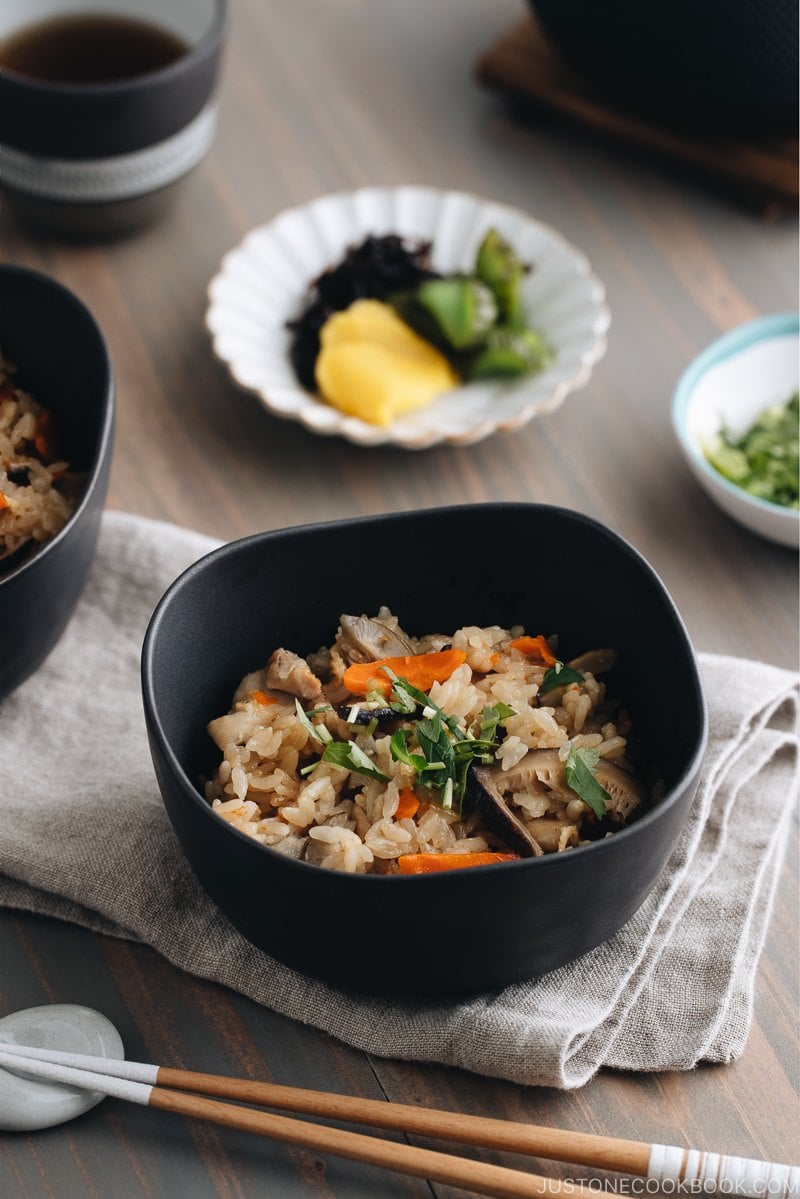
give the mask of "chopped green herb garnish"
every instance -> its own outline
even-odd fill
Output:
[[[725,426],[703,446],[704,454],[711,465],[725,478],[757,498],[782,506],[797,509],[800,501],[800,398],[796,392],[788,402],[767,407],[747,431],[737,435]]]
[[[572,747],[565,765],[566,783],[595,814],[600,820],[606,815],[606,801],[611,798],[595,777],[595,770],[599,761],[599,751],[595,749]]]
[[[364,751],[354,742],[344,742],[332,741],[325,748],[320,761],[332,764],[383,782],[390,782],[389,777],[376,768],[374,764]]]
[[[480,713],[480,732],[488,742],[493,742],[496,734],[497,727],[516,714],[515,710],[501,701],[494,705],[485,707]]]
[[[405,689],[397,687],[398,677],[390,667],[384,665],[381,669],[389,678],[392,682],[391,698],[390,707],[401,715],[409,715],[416,712],[417,700],[412,693],[423,696],[424,701],[427,702],[427,696],[408,685]]]
[[[425,774],[430,783],[443,789],[448,778],[452,779],[455,772],[455,759],[452,742],[440,716],[436,714],[431,718],[426,718],[416,723],[416,738],[426,758]]]
[[[583,683],[584,675],[559,661],[545,672],[540,689],[540,694],[544,695],[555,688],[575,683]]]
[[[443,807],[451,808],[457,798],[460,807],[464,799],[468,769],[473,760],[488,764],[494,761],[497,726],[516,713],[508,705],[500,703],[481,711],[480,736],[462,729],[456,718],[448,714],[425,693],[408,682],[388,671],[393,681],[392,696],[411,699],[415,710],[422,708],[422,718],[414,721],[412,731],[399,730],[393,735],[390,744],[393,758],[414,768],[419,784],[440,789],[440,801]],[[413,737],[422,753],[414,753],[408,747],[407,736]]]
[[[400,728],[392,736],[390,743],[391,754],[394,760],[399,761],[414,768],[419,775],[425,770],[427,763],[423,755],[413,754],[408,750],[406,740],[406,732]]]
[[[393,694],[396,695],[404,693],[415,701],[415,706],[420,705],[423,709],[428,708],[435,714],[439,716],[443,723],[458,737],[463,737],[464,734],[455,718],[449,715],[432,700],[427,694],[411,684],[405,679],[394,676]],[[386,673],[392,676],[393,672],[385,667]]]

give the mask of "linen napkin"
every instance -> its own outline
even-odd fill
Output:
[[[173,577],[215,544],[198,534],[154,521],[107,512],[90,582],[63,639],[39,671],[0,706],[0,904],[75,922],[106,934],[147,942],[180,968],[226,985],[292,1018],[308,1022],[374,1055],[439,1062],[524,1083],[568,1088],[583,1085],[602,1066],[644,1071],[689,1068],[702,1060],[729,1062],[743,1050],[752,1015],[754,978],[785,842],[795,789],[797,677],[775,667],[741,659],[701,655],[701,668],[710,708],[711,737],[701,785],[671,860],[642,908],[613,939],[568,966],[534,980],[457,1002],[374,999],[337,990],[296,973],[248,944],[223,917],[194,880],[162,807],[147,748],[138,674],[142,637],[153,607]]]

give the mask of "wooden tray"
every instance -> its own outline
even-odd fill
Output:
[[[768,217],[796,209],[798,200],[798,138],[736,138],[689,134],[652,123],[614,106],[591,84],[567,65],[531,17],[514,26],[479,58],[474,68],[480,82],[518,103],[522,101],[526,109],[549,110],[604,137],[652,153],[727,184],[744,199],[758,207]]]

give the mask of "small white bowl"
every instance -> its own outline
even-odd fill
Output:
[[[800,315],[787,313],[764,317],[747,323],[716,339],[682,374],[673,397],[672,420],[679,443],[694,475],[718,506],[745,527],[775,542],[796,548],[800,542],[800,511],[759,499],[733,484],[716,471],[704,456],[703,445],[725,425],[734,433],[745,432],[767,406],[786,402],[799,388]]]
[[[278,417],[300,421],[313,433],[342,436],[361,446],[392,445],[421,450],[438,443],[461,445],[474,443],[499,430],[511,430],[560,405],[568,393],[584,385],[606,348],[605,335],[611,320],[602,283],[592,274],[588,260],[552,228],[515,209],[464,194],[419,187],[375,188],[322,197],[303,207],[285,211],[269,223],[250,232],[236,249],[227,254],[209,288],[210,305],[206,317],[215,352],[240,388],[256,394],[266,409]],[[301,311],[309,284],[327,267],[340,261],[348,248],[371,234],[432,241],[432,267],[443,273],[471,270],[483,234],[494,226],[533,269],[524,279],[523,292],[528,322],[540,331],[555,351],[554,363],[541,374],[514,379],[468,383],[445,393],[430,406],[381,427],[344,414],[300,386],[289,359],[290,336],[285,323]]]

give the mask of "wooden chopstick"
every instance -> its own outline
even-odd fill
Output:
[[[781,1195],[796,1194],[800,1181],[800,1168],[697,1151],[407,1105],[151,1065],[5,1045],[0,1045],[0,1054],[6,1051],[28,1055],[38,1060],[70,1064],[179,1091],[187,1091],[355,1123],[365,1123],[373,1126],[603,1169],[646,1176],[669,1185],[696,1180],[702,1184],[704,1192],[732,1187],[731,1193],[779,1199]]]
[[[46,1061],[0,1047],[0,1066],[188,1117],[198,1118],[297,1145],[501,1199],[541,1199],[547,1195],[574,1194],[574,1184],[566,1188],[557,1180],[478,1161],[312,1123],[215,1100],[111,1074]]]

